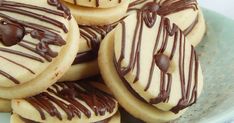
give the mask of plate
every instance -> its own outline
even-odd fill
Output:
[[[207,23],[207,32],[202,43],[197,46],[197,51],[200,58],[201,64],[203,68],[204,78],[204,90],[201,96],[198,100],[196,104],[189,108],[189,110],[179,119],[172,123],[234,123],[234,21],[228,18],[214,12],[204,9],[203,8],[204,13]],[[9,123],[10,114],[6,113],[0,113],[0,119],[1,123]],[[126,123],[137,123],[131,118],[126,118]]]

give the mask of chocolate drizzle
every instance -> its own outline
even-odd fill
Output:
[[[160,0],[158,3],[157,0],[136,0],[132,2],[131,2],[128,9],[128,13],[135,11],[141,11],[143,6],[145,6],[147,4],[157,3],[159,6],[157,13],[158,15],[163,16],[167,16],[174,13],[189,9],[193,9],[194,11],[198,11],[197,0],[164,0],[166,1]],[[191,32],[198,22],[198,14],[197,16],[193,23],[188,27],[184,30],[184,34],[187,35]]]
[[[131,2],[128,9],[128,12],[133,11],[141,11],[142,8],[138,6],[145,6],[147,4],[153,3],[157,3],[159,6],[159,10],[157,12],[158,15],[162,16],[166,16],[183,10],[189,9],[198,10],[197,1],[198,0],[164,0],[166,1],[160,0],[158,3],[157,0],[136,0],[132,2]]]
[[[77,55],[72,65],[79,64],[89,61],[95,60],[97,58],[98,54],[99,47],[100,43],[104,38],[117,24],[117,22],[112,24],[104,26],[86,26],[80,25],[80,33],[82,38],[86,41],[87,45],[91,50],[79,53]]]
[[[45,111],[53,117],[57,117],[59,120],[63,120],[60,113],[56,107],[60,107],[67,115],[68,120],[72,120],[76,116],[80,118],[82,112],[87,118],[91,118],[91,110],[94,112],[96,116],[101,116],[105,115],[106,112],[112,113],[115,108],[117,107],[117,103],[116,102],[111,96],[89,84],[90,80],[82,80],[80,81],[71,82],[57,83],[55,84],[47,90],[47,91],[33,97],[30,97],[24,100],[28,101],[33,107],[35,107],[40,114],[42,120],[46,120],[45,114],[44,110]],[[92,109],[90,110],[80,102],[81,101],[88,105],[90,109]],[[69,103],[67,103],[63,102],[65,101]]]
[[[152,54],[153,60],[152,58],[147,84],[144,91],[147,91],[150,87],[154,73],[154,70],[158,68],[161,72],[160,73],[160,91],[157,97],[150,99],[148,103],[152,104],[156,104],[164,102],[165,103],[169,101],[170,97],[171,86],[173,81],[173,77],[171,73],[168,73],[169,65],[170,61],[172,61],[176,52],[179,51],[179,57],[178,64],[180,73],[181,89],[182,96],[180,100],[176,106],[171,109],[172,112],[177,113],[181,110],[189,106],[190,106],[196,102],[197,94],[198,74],[199,64],[197,56],[193,46],[191,46],[191,57],[190,62],[189,75],[185,76],[185,69],[184,65],[185,61],[185,46],[186,42],[182,31],[173,23],[171,27],[171,23],[168,18],[162,17],[161,19],[157,19],[158,16],[157,13],[160,9],[155,9],[159,6],[155,3],[150,3],[146,4],[140,11],[136,11],[137,20],[135,27],[132,44],[131,47],[129,64],[125,67],[122,67],[122,62],[125,58],[126,27],[124,20],[120,22],[122,27],[122,39],[121,52],[119,58],[114,57],[114,61],[117,72],[122,80],[125,84],[129,84],[125,77],[128,73],[135,70],[136,74],[133,84],[137,82],[141,73],[140,65],[141,53],[142,53],[141,46],[143,42],[142,36],[144,28],[143,30],[144,24],[148,28],[152,28],[158,20],[160,21],[159,28],[155,39],[156,39],[153,50]],[[171,52],[168,56],[164,54],[167,46],[169,37],[174,38],[173,45]],[[189,79],[186,83],[185,80],[186,77]],[[163,40],[160,47],[160,40]],[[132,92],[134,96],[136,92]],[[164,60],[164,63],[160,62]],[[193,86],[193,80],[195,84]],[[194,79],[191,78],[194,76]],[[133,90],[132,88],[129,90]],[[116,56],[116,54],[113,55]]]
[[[3,45],[7,46],[11,46],[16,45],[35,53],[40,56],[35,56],[21,51],[15,50],[11,48],[0,47],[0,52],[3,52],[23,57],[43,63],[45,61],[40,57],[43,57],[46,61],[51,62],[53,58],[54,58],[59,54],[50,48],[50,45],[61,46],[66,44],[65,40],[60,36],[60,30],[57,30],[40,25],[36,23],[24,21],[10,16],[12,14],[3,14],[5,12],[22,15],[33,18],[40,21],[56,26],[62,30],[67,34],[68,30],[64,24],[46,15],[42,15],[37,13],[29,10],[36,10],[59,16],[66,18],[71,19],[70,10],[59,1],[57,0],[49,0],[47,1],[50,5],[58,7],[56,8],[64,12],[64,13],[46,8],[28,4],[11,1],[5,0],[0,0],[0,16],[3,20],[0,20],[0,39]],[[5,60],[18,66],[24,69],[29,71],[30,73],[35,74],[31,69],[26,67],[8,58],[3,57]],[[1,75],[5,76],[16,84],[21,84],[17,79],[5,72],[1,70]],[[33,43],[29,41],[25,41],[23,38],[26,36],[29,36],[34,39],[38,40],[38,42]]]
[[[61,0],[47,0],[48,4],[53,5],[51,6],[56,6],[58,10],[60,10],[64,11],[65,15],[66,16],[67,16],[69,20],[70,20],[72,16],[71,15],[70,9],[66,6],[59,1]]]

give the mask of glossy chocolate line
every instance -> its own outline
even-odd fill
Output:
[[[63,4],[60,0],[47,0],[47,2],[49,5],[56,6],[58,10],[60,10],[64,12],[64,14],[68,17],[69,21],[72,17],[71,13],[69,8]]]
[[[91,116],[91,110],[94,112],[96,116],[101,116],[105,115],[106,112],[112,113],[114,109],[115,109],[117,104],[116,103],[112,97],[106,93],[94,87],[90,84],[89,83],[89,79],[84,80],[71,82],[57,83],[50,87],[47,91],[33,97],[30,97],[24,100],[28,101],[40,114],[42,120],[46,120],[45,114],[44,110],[45,111],[53,117],[54,116],[61,120],[63,120],[60,113],[57,109],[56,106],[60,107],[63,111],[67,114],[68,120],[71,120],[76,116],[80,118],[81,116],[81,112],[88,118],[92,117]],[[90,110],[80,103],[77,99],[82,100],[83,102],[89,106]],[[64,101],[68,102],[69,104],[65,103]]]
[[[35,74],[31,69],[27,67],[16,62],[5,57],[0,55],[0,58],[7,60],[7,61],[12,63],[18,66],[23,68],[24,69],[25,69],[30,72],[30,73]]]
[[[187,87],[185,87],[185,76],[184,72],[185,52],[185,38],[183,35],[181,30],[174,24],[171,26],[169,19],[162,17],[160,23],[159,29],[158,30],[153,52],[152,53],[153,58],[158,54],[163,54],[166,48],[169,37],[174,36],[174,41],[173,46],[169,59],[172,60],[174,55],[175,51],[179,48],[179,64],[181,83],[181,90],[182,96],[179,102],[176,106],[171,109],[172,112],[177,113],[181,110],[193,104],[195,101],[197,94],[196,90],[197,84],[194,85],[192,95],[193,96],[189,97],[192,84],[192,68],[194,57],[193,53],[195,52],[192,45],[191,52],[191,56],[189,72],[188,81]],[[125,34],[126,29],[124,21],[120,22],[122,26],[122,38],[121,53],[119,58],[114,60],[115,66],[118,73],[120,77],[123,77],[131,71],[136,70],[136,77],[134,83],[138,80],[140,69],[139,64],[140,60],[139,55],[141,51],[140,49],[142,40],[143,24],[145,24],[148,28],[152,28],[155,24],[157,19],[157,17],[153,15],[156,14],[158,9],[157,4],[151,2],[151,3],[144,6],[141,11],[137,11],[137,22],[135,27],[134,34],[130,56],[130,61],[127,67],[121,67],[122,60],[125,58],[125,40],[126,36]],[[161,70],[160,86],[160,90],[159,95],[155,98],[150,99],[150,104],[157,104],[163,102],[167,102],[170,97],[171,86],[173,78],[171,74]],[[157,59],[153,59],[151,65],[150,72],[147,85],[145,91],[149,89],[153,74],[154,68],[156,64],[153,62]],[[163,39],[160,47],[158,49],[158,43],[160,39]],[[197,72],[194,78],[197,79]],[[198,72],[197,68],[194,69]],[[179,43],[179,47],[178,47],[177,43]],[[163,36],[162,38],[159,36]],[[198,60],[197,62],[196,64],[198,64]],[[125,81],[127,81],[124,77]],[[198,67],[198,65],[195,66]],[[190,97],[190,102],[189,100]]]
[[[0,71],[0,75],[1,75],[7,78],[16,84],[20,84],[20,82],[12,76],[9,74],[1,70]]]
[[[35,53],[43,57],[46,57],[46,59],[51,61],[52,60],[51,57],[47,56],[45,56],[41,53],[38,52],[37,48],[31,47],[30,46],[23,43],[18,43],[18,45],[22,47]],[[39,58],[39,57],[38,56],[38,58]]]
[[[163,15],[164,16],[178,12],[184,10],[189,9],[198,10],[197,1],[195,0],[167,0],[161,3],[160,4],[160,8],[158,12],[159,15]]]

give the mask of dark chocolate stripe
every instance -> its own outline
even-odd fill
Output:
[[[12,76],[9,74],[1,70],[0,71],[0,75],[1,75],[7,78],[16,84],[20,84],[20,82]]]
[[[59,10],[63,11],[66,16],[68,16],[69,21],[72,17],[71,13],[69,8],[63,4],[60,0],[47,0],[47,2],[49,5],[56,6],[58,10]]]

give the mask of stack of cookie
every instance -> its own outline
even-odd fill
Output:
[[[144,122],[167,122],[175,119],[179,117],[185,112],[188,107],[193,105],[201,93],[203,85],[203,77],[201,68],[198,57],[194,48],[202,39],[206,30],[204,18],[196,0],[62,0],[40,0],[36,1],[26,0],[2,0],[0,3],[0,34],[0,110],[4,112],[12,112],[11,123],[50,123],[54,122],[59,123],[121,123],[121,116],[118,110],[121,107],[134,117]],[[123,122],[137,122],[135,121],[122,121]]]

